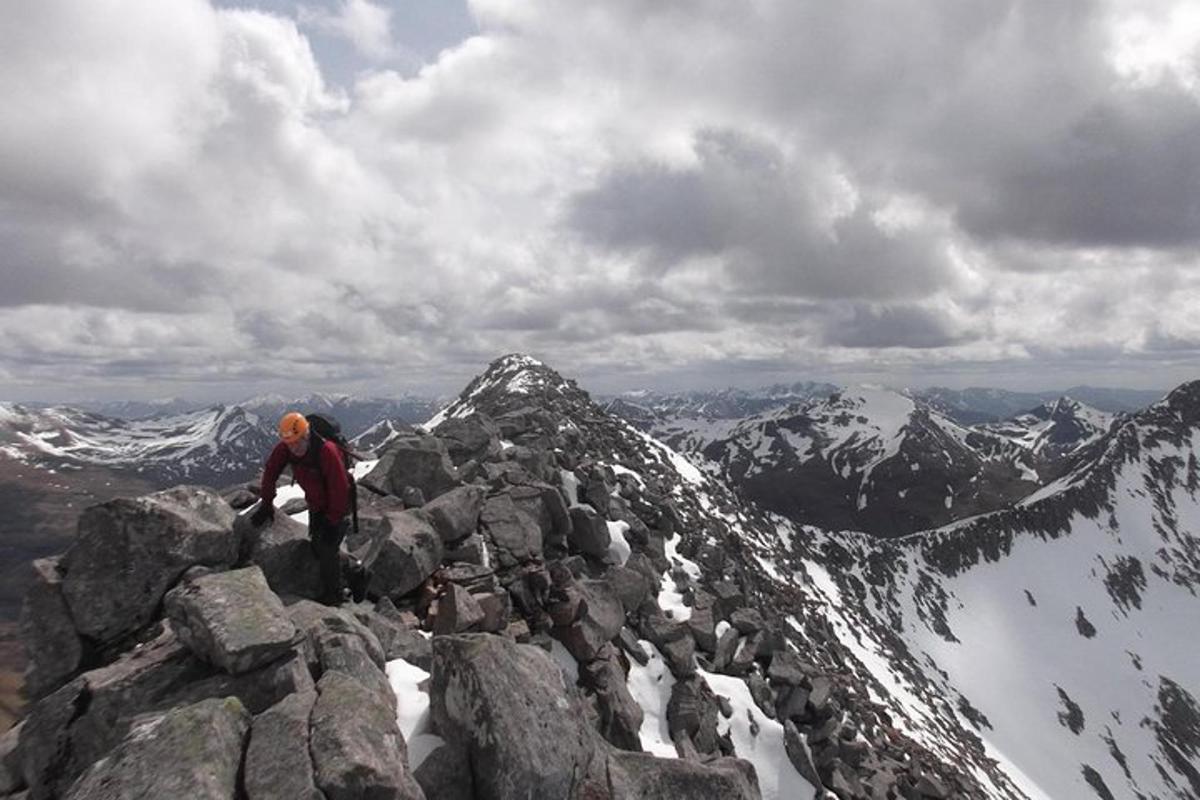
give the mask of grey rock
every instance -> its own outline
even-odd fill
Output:
[[[754,767],[749,762],[734,758],[719,758],[706,764],[680,759],[665,759],[642,753],[615,752],[609,756],[609,782],[612,800],[676,800],[681,797],[690,800],[760,800],[761,796]]]
[[[793,721],[784,718],[784,741],[785,751],[790,761],[800,775],[815,787],[821,786],[821,780],[809,749]]]
[[[235,510],[239,511],[249,507],[258,501],[257,484],[252,488],[246,485],[237,485],[221,491],[222,498]]]
[[[414,771],[414,777],[425,793],[426,797],[435,800],[474,800],[475,796],[470,765],[465,754],[461,749],[448,745],[442,745],[432,751]]]
[[[394,707],[396,702],[395,696],[382,666],[375,662],[361,638],[350,634],[325,631],[315,640],[322,676],[335,671],[352,678],[356,680],[376,697],[379,704]]]
[[[425,505],[427,501],[423,492],[419,487],[409,486],[404,488],[400,496],[401,501],[405,508],[419,508]]]
[[[816,714],[821,715],[826,711],[832,698],[832,691],[833,687],[832,682],[828,677],[817,677],[812,679],[811,684],[811,691],[808,699],[809,705]]]
[[[495,460],[502,452],[500,427],[488,416],[478,413],[473,413],[465,417],[445,419],[434,431],[435,435],[444,442],[453,464],[460,465],[470,460],[481,461]]]
[[[33,565],[34,581],[26,593],[20,619],[20,630],[28,660],[24,678],[26,692],[33,698],[41,697],[65,683],[79,668],[83,654],[83,648],[62,591],[62,577],[59,567],[59,557],[34,560]]]
[[[289,499],[278,508],[276,514],[289,516],[307,511],[308,509],[307,501],[302,497]]]
[[[731,626],[719,636],[713,659],[713,669],[721,673],[728,667],[737,649],[740,637],[736,629]]]
[[[272,521],[256,529],[250,523],[249,515],[242,515],[236,520],[235,531],[241,543],[240,565],[258,565],[271,588],[275,593],[314,598],[321,596],[322,588],[318,562],[310,543],[306,526],[278,512]]]
[[[476,600],[484,614],[484,619],[478,624],[481,631],[497,633],[505,629],[509,622],[512,614],[512,603],[510,593],[503,591],[497,591],[475,595]]]
[[[233,531],[235,512],[212,490],[193,487],[180,487],[134,499],[120,498],[85,510],[79,519],[77,538],[60,563],[64,576],[62,589],[77,630],[83,635],[106,642],[144,626],[153,616],[166,592],[186,569],[197,564],[225,567],[235,563],[240,548]]]
[[[805,721],[807,717],[807,707],[809,695],[809,691],[801,686],[788,687],[784,684],[781,688],[786,689],[786,695],[782,690],[778,696],[777,711],[777,717],[782,720],[792,719],[798,721]]]
[[[703,679],[695,676],[679,680],[673,686],[667,709],[668,729],[672,739],[679,748],[686,741],[702,754],[712,754],[719,750],[717,726],[720,709],[716,697]]]
[[[642,666],[645,666],[649,661],[649,655],[635,634],[627,627],[623,627],[619,635],[617,640],[623,650]]]
[[[71,742],[70,727],[87,700],[85,680],[81,675],[45,697],[33,706],[24,720],[19,742],[20,778],[27,787],[33,800],[41,800],[58,797],[80,770],[71,768]]]
[[[594,694],[599,717],[598,728],[602,736],[611,744],[621,749],[637,752],[641,752],[640,730],[644,717],[644,712],[629,692],[626,674],[622,667],[616,649],[609,646],[604,649],[598,658],[584,666],[580,673],[580,678],[584,686]]]
[[[565,628],[557,627],[553,629],[553,634],[564,646],[579,664],[585,664],[596,658],[610,640],[606,636],[606,631],[592,620],[585,617]]]
[[[443,555],[442,541],[426,517],[419,511],[387,512],[383,518],[386,525],[387,535],[377,558],[372,565],[370,589],[376,595],[394,597],[403,596],[419,587],[441,564]]]
[[[359,480],[361,484],[378,493],[401,496],[405,488],[410,486],[419,488],[428,501],[462,484],[460,478],[441,439],[433,436],[419,434],[400,438],[389,444],[381,455],[377,464],[370,473]]]
[[[180,640],[200,658],[232,674],[239,674],[262,666],[289,651],[297,641],[297,631],[276,594],[270,589],[260,567],[251,567],[185,580],[165,596],[165,609]]]
[[[916,787],[917,791],[925,797],[935,798],[941,800],[950,796],[944,786],[940,779],[933,775],[925,774],[918,780]]]
[[[466,485],[451,490],[425,504],[423,508],[444,544],[451,545],[461,541],[476,532],[486,493],[482,486]]]
[[[21,753],[19,749],[21,732],[24,726],[22,721],[0,735],[0,795],[14,793],[23,788],[25,784],[21,768]]]
[[[474,533],[451,546],[447,546],[444,551],[443,560],[448,563],[459,562],[482,565],[488,562],[489,556],[488,549],[482,536],[477,533]]]
[[[730,675],[744,675],[748,673],[758,655],[760,647],[765,637],[763,631],[758,632],[741,638],[735,651],[726,669]]]
[[[602,559],[607,556],[611,542],[611,536],[606,520],[589,505],[578,505],[570,508],[569,512],[572,524],[572,530],[568,538],[569,550]]]
[[[672,673],[678,680],[695,674],[695,643],[691,636],[690,630],[686,624],[671,619],[660,613],[654,613],[642,619],[642,634],[658,648]]]
[[[385,660],[383,648],[375,634],[347,609],[329,607],[309,600],[295,600],[286,607],[287,614],[303,637],[301,641],[301,650],[312,671],[319,673],[321,668],[317,641],[328,633],[352,635],[362,640],[364,651],[378,668],[383,669]]]
[[[741,608],[733,612],[729,617],[729,621],[738,631],[744,635],[749,635],[764,629],[766,626],[761,614],[757,610],[749,608]]]
[[[424,794],[408,769],[406,745],[397,725],[395,706],[382,703],[379,697],[353,678],[335,670],[323,675],[317,685],[318,696],[311,714],[310,750],[312,755],[317,786],[329,800],[355,800],[366,797],[393,800],[424,800]]]
[[[516,507],[508,494],[501,494],[487,499],[481,512],[479,522],[483,535],[495,546],[500,568],[514,567],[542,556],[542,538],[541,531],[536,522]]]
[[[753,700],[766,717],[772,719],[776,718],[775,696],[767,681],[760,672],[754,671],[745,680]]]
[[[518,645],[502,637],[483,634],[435,637],[431,692],[431,715],[437,731],[451,744],[465,751],[474,770],[476,796],[494,798],[570,798],[580,776],[591,772],[599,738],[587,726],[573,693],[565,686],[561,669],[549,654],[532,645]]]
[[[715,653],[717,646],[717,638],[715,632],[715,622],[711,604],[694,606],[691,614],[686,623],[698,647],[702,650],[709,653]]]
[[[244,743],[251,724],[250,715],[236,698],[207,700],[169,712],[134,728],[110,756],[96,763],[66,793],[65,800],[139,800],[150,797],[182,797],[227,800],[236,794]]]
[[[586,579],[578,583],[586,602],[584,616],[596,624],[602,630],[605,641],[613,640],[620,632],[625,623],[625,609],[619,596],[609,581]]]
[[[768,671],[768,676],[772,685],[800,686],[804,681],[806,676],[799,657],[790,651],[784,650],[773,655]]]
[[[458,584],[473,593],[480,593],[494,591],[499,588],[495,572],[492,568],[480,565],[465,563],[455,563],[443,568],[440,574],[445,581]]]
[[[443,596],[437,600],[437,611],[433,626],[434,635],[444,635],[464,632],[484,621],[485,614],[471,593],[456,583],[447,583]]]
[[[609,569],[603,578],[613,589],[620,601],[624,609],[637,609],[650,592],[650,583],[640,571],[624,566],[616,566]]]
[[[234,676],[222,673],[189,684],[180,691],[168,694],[161,705],[173,705],[179,702],[194,702],[204,699],[230,696],[237,697],[252,715],[260,713],[291,694],[313,690],[314,682],[306,660],[300,650],[293,650],[286,656],[257,669]]]
[[[710,589],[714,597],[714,612],[718,619],[729,619],[733,612],[745,606],[745,595],[732,581],[724,580],[713,584]]]
[[[394,619],[373,610],[367,611],[355,611],[356,618],[368,627],[378,640],[382,648],[386,661],[401,659],[428,671],[432,657],[432,647],[428,638],[415,629],[406,627]]]
[[[290,695],[254,718],[245,758],[244,787],[248,800],[273,800],[277,798],[294,798],[298,800],[323,800],[323,796],[316,787],[309,747],[309,718],[317,696],[315,690]]]

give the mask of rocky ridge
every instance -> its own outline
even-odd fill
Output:
[[[24,617],[34,701],[24,722],[0,740],[0,796],[91,798],[161,796],[185,785],[197,797],[354,797],[803,798],[826,792],[840,798],[988,797],[977,776],[1004,787],[1005,775],[967,749],[952,761],[894,729],[887,708],[872,698],[852,656],[817,608],[809,609],[770,564],[789,552],[774,520],[740,509],[733,494],[663,446],[602,411],[572,383],[525,356],[495,361],[427,431],[404,431],[360,480],[361,532],[348,544],[374,569],[368,602],[333,609],[315,604],[317,576],[302,524],[283,513],[256,531],[238,511],[255,501],[248,485],[223,493],[187,487],[94,507],[80,517],[77,540],[63,556],[39,562]]]

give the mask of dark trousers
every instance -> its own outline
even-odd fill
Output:
[[[335,525],[331,525],[322,513],[310,513],[309,534],[310,544],[318,561],[322,587],[322,595],[321,602],[327,605],[339,605],[344,597],[342,571],[340,561],[340,546],[346,534],[346,519]]]

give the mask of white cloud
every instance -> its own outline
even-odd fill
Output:
[[[299,19],[303,25],[342,37],[351,43],[358,53],[372,61],[383,62],[395,57],[398,52],[391,33],[392,13],[390,9],[366,0],[341,0],[336,10],[304,6],[299,9]]]
[[[7,112],[0,130],[0,331],[14,336],[0,352],[0,370],[47,380],[79,369],[96,382],[130,369],[194,381],[288,374],[390,385],[399,363],[415,383],[457,368],[460,376],[501,352],[528,348],[569,372],[611,375],[639,364],[661,373],[944,369],[986,363],[1027,370],[1101,352],[1147,372],[1181,370],[1181,344],[1200,336],[1183,309],[1195,307],[1200,107],[1181,89],[1195,41],[1179,34],[1180,7],[1145,17],[1114,4],[1078,2],[1069,14],[1034,2],[952,4],[664,3],[475,0],[471,7],[480,31],[412,74],[391,69],[400,14],[362,0],[285,16],[212,7],[202,0],[76,4],[47,0],[11,9],[0,32],[0,100]],[[344,91],[330,86],[306,35],[318,30],[344,37],[376,64]],[[145,334],[146,352],[123,360],[122,326]],[[66,314],[61,331],[39,329],[56,309]],[[185,344],[163,332],[174,320],[190,334]],[[1150,59],[1160,41],[1170,44],[1170,58]]]

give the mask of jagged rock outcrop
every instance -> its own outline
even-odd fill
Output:
[[[34,581],[26,596],[20,624],[28,660],[24,678],[27,693],[38,698],[61,684],[78,669],[84,656],[83,644],[77,631],[62,591],[62,575],[59,565],[61,559],[57,557],[33,561]]]
[[[358,480],[361,485],[380,494],[389,494],[400,497],[409,486],[420,490],[426,500],[431,500],[462,483],[458,473],[442,440],[432,436],[418,434],[399,438],[388,444],[371,473]]]
[[[230,512],[220,517],[233,554],[154,552],[171,567],[155,606],[116,626],[112,638],[82,636],[82,663],[58,676],[66,684],[34,705],[19,737],[20,776],[34,797],[60,796],[119,749],[146,715],[170,714],[201,702],[236,698],[252,719],[238,755],[246,764],[229,798],[267,796],[274,789],[295,797],[556,797],[604,800],[652,797],[781,798],[808,781],[845,796],[894,787],[912,791],[925,776],[970,799],[984,796],[967,772],[957,773],[889,727],[846,665],[852,658],[816,612],[790,602],[763,566],[767,554],[797,574],[803,570],[763,543],[779,539],[774,523],[738,506],[734,496],[656,443],[602,412],[573,384],[526,357],[505,357],[469,386],[429,434],[406,433],[390,446],[360,491],[361,531],[346,544],[373,569],[367,602],[334,609],[312,602],[320,586],[302,572],[315,567],[304,529],[280,510],[274,523],[256,530]],[[429,672],[428,681],[389,679],[387,661],[398,658]],[[426,685],[430,713],[400,723],[422,694],[412,685]],[[255,611],[221,606],[235,595]],[[41,586],[52,601],[56,571]]]
[[[233,532],[234,512],[216,493],[206,489],[182,487],[135,499],[118,499],[86,510],[80,517],[77,538],[59,564],[63,575],[62,590],[77,631],[95,640],[108,641],[131,632],[149,622],[165,594],[183,572],[194,565],[226,567],[236,562],[239,546]]]

